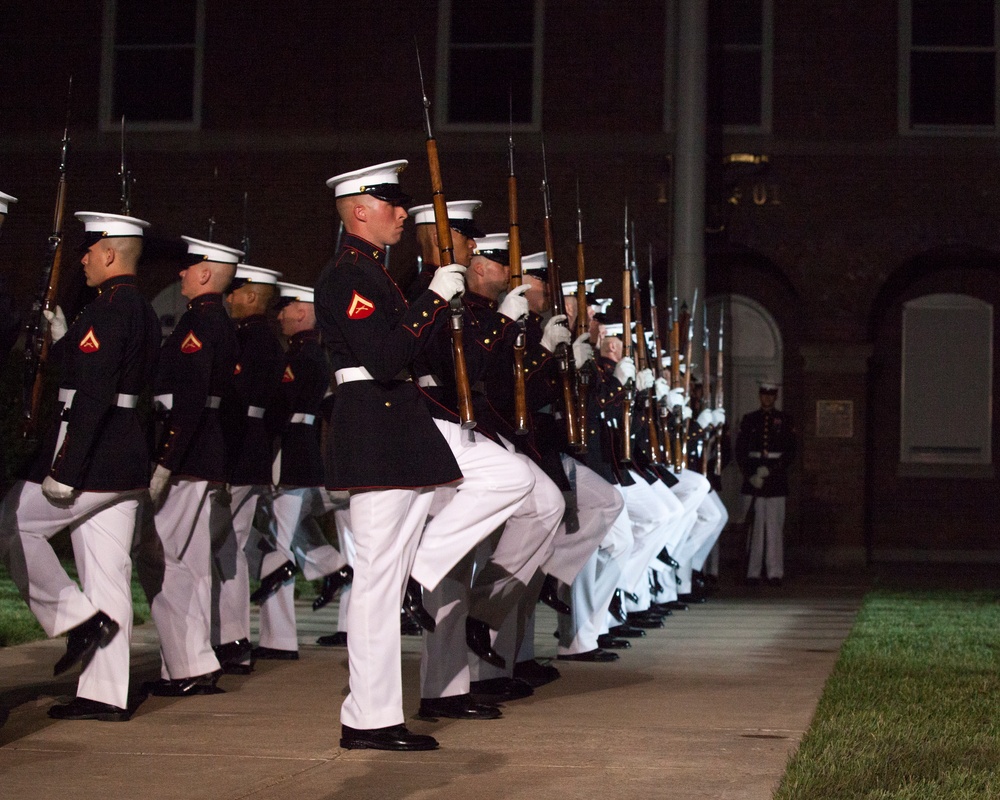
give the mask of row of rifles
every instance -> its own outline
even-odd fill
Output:
[[[654,288],[652,250],[650,244],[649,315],[652,326],[652,355],[648,351],[644,329],[635,252],[626,206],[625,217],[625,261],[623,273],[623,356],[633,357],[633,309],[635,316],[635,364],[640,371],[651,365],[655,378],[668,380],[671,390],[683,390],[683,398],[690,398],[694,311],[697,305],[697,291],[689,313],[685,305],[678,308],[676,295],[668,317],[671,353],[669,375],[665,375]],[[681,402],[670,405],[670,399],[680,395],[674,391],[657,400],[654,386],[645,391],[637,408],[648,431],[648,462],[668,466],[677,473],[689,462],[690,419]],[[563,419],[570,448],[579,454],[587,452],[587,401],[594,374],[594,363],[575,365],[572,349],[563,342],[555,353],[562,390]],[[424,85],[418,49],[417,56],[427,137],[426,145],[441,266],[455,263],[436,141],[432,131],[429,102]],[[469,380],[464,358],[461,298],[452,299],[451,320],[452,348],[462,427],[470,430],[475,426]],[[551,200],[543,140],[542,144],[545,253],[552,315],[565,314],[565,302],[554,247]],[[508,138],[509,170],[508,178],[510,289],[522,285],[521,251],[511,114],[511,132]],[[514,344],[515,431],[523,435],[529,431],[524,360],[527,341],[523,319]],[[577,314],[574,337],[582,336],[589,329],[582,219],[577,185]],[[703,426],[698,442],[701,472],[721,474],[721,425]],[[621,433],[621,462],[627,466],[632,464],[634,442],[632,417],[636,390],[633,379],[625,385],[626,396]],[[723,323],[720,311],[713,408],[723,409]],[[710,352],[707,307],[703,304],[704,403],[709,400]],[[682,350],[685,369],[681,370]]]

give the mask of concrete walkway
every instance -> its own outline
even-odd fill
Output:
[[[507,704],[502,720],[477,722],[407,720],[412,731],[431,733],[442,743],[439,752],[402,754],[339,750],[338,710],[347,685],[346,650],[313,646],[316,636],[334,630],[335,607],[315,614],[304,605],[299,610],[302,651],[299,662],[261,662],[250,677],[223,676],[224,694],[183,699],[147,698],[129,723],[56,722],[44,713],[55,699],[73,694],[75,679],[47,679],[65,644],[59,639],[0,650],[0,797],[22,800],[62,797],[80,800],[143,798],[345,800],[412,798],[570,800],[574,798],[770,798],[811,719],[824,684],[856,613],[865,586],[835,579],[801,579],[783,587],[748,590],[725,587],[707,603],[676,614],[612,664],[556,663],[564,676],[527,699]],[[133,684],[159,676],[155,627],[149,622],[134,629]],[[404,689],[407,714],[414,715],[419,701],[419,638],[404,637]],[[555,614],[539,606],[536,645],[538,657],[555,657]]]

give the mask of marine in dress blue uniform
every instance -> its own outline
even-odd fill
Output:
[[[215,684],[222,670],[211,645],[212,539],[223,535],[231,523],[228,493],[223,490],[230,473],[220,412],[221,398],[229,392],[239,355],[235,326],[224,309],[223,294],[234,276],[239,250],[185,236],[190,260],[196,262],[180,271],[182,294],[189,299],[188,308],[162,346],[153,399],[165,418],[149,492],[157,510],[152,525],[145,530],[140,573],[160,639],[162,660],[161,679],[146,686],[149,693],[166,696],[183,696],[220,691]]]
[[[60,364],[58,422],[47,434],[27,480],[17,483],[8,493],[0,510],[2,546],[10,574],[48,635],[68,633],[66,654],[55,667],[58,675],[80,660],[84,664],[74,701],[50,708],[50,716],[62,719],[124,720],[128,718],[129,648],[132,619],[130,555],[139,501],[149,481],[147,439],[136,411],[138,394],[152,381],[160,333],[156,314],[139,293],[135,273],[147,222],[128,216],[79,212],[86,229],[82,261],[88,286],[98,289],[98,296],[84,308],[53,347],[52,358]],[[82,588],[66,574],[48,540],[65,527],[69,527]],[[62,332],[52,319],[53,339]]]
[[[434,488],[459,481],[463,476],[408,372],[412,364],[436,329],[446,324],[448,301],[463,288],[462,267],[440,268],[428,288],[409,305],[385,268],[386,247],[399,242],[407,214],[403,206],[410,200],[399,187],[398,172],[408,162],[400,160],[337,175],[326,182],[335,191],[338,213],[346,230],[339,249],[321,275],[314,291],[317,320],[337,384],[328,440],[331,451],[326,479],[328,489],[350,491],[350,516],[356,551],[351,598],[348,614],[350,691],[341,708],[341,746],[348,749],[426,750],[438,747],[433,737],[410,733],[403,723],[399,610]]]

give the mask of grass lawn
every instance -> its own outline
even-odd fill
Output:
[[[1000,596],[991,592],[937,592],[874,592],[868,595],[823,693],[813,722],[790,764],[774,800],[850,800],[980,800],[1000,797]]]

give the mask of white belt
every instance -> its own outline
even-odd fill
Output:
[[[265,408],[252,405],[248,407],[247,416],[253,418],[258,419],[262,419],[265,414]]]
[[[122,393],[116,393],[114,400],[115,405],[121,408],[132,409],[137,408],[138,399],[138,395]],[[59,388],[58,397],[59,402],[63,403],[64,411],[72,407],[77,389]]]
[[[345,368],[335,371],[335,377],[337,385],[341,385],[345,383],[358,381],[373,380],[371,373],[365,367],[354,367],[352,368]]]
[[[173,393],[168,393],[154,396],[154,403],[167,410],[171,410],[173,403]]]
[[[748,457],[753,458],[758,458],[777,459],[782,457],[783,453],[781,452],[769,452],[765,455],[760,451],[752,451],[748,453]]]
[[[290,417],[290,423],[295,424],[300,423],[308,425],[313,425],[316,419],[314,414],[296,413]]]
[[[210,395],[206,397],[205,408],[210,409],[218,409],[221,404],[221,396],[212,396]]]
[[[417,382],[420,387],[440,387],[440,383],[435,375],[427,374],[429,375],[423,375],[418,377]]]

